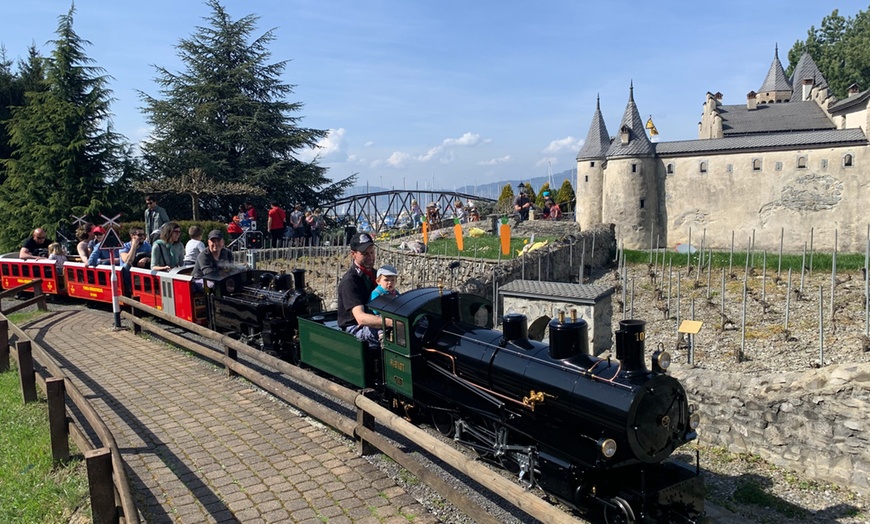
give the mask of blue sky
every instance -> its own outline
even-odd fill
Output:
[[[785,68],[788,49],[836,8],[846,17],[869,8],[866,2],[727,1],[720,2],[616,0],[585,2],[356,0],[223,0],[234,20],[252,13],[260,16],[257,36],[274,27],[276,39],[270,47],[274,61],[289,60],[282,80],[297,86],[289,101],[304,103],[302,126],[331,130],[319,153],[333,180],[357,173],[361,184],[400,188],[444,188],[536,177],[571,169],[590,124],[598,95],[609,132],[615,132],[624,111],[631,81],[641,116],[654,118],[660,141],[694,139],[706,92],[721,91],[726,104],[744,103],[746,93],[761,86],[778,43]],[[112,77],[114,126],[133,143],[149,135],[137,90],[157,96],[154,64],[178,72],[181,67],[174,45],[192,34],[210,12],[205,3],[189,0],[110,1],[78,0],[73,28],[91,44],[85,52]],[[11,58],[24,57],[31,42],[50,55],[58,16],[67,12],[71,3],[57,0],[5,1],[0,22],[0,40]]]

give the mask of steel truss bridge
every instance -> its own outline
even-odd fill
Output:
[[[451,218],[455,201],[461,201],[465,207],[468,200],[473,200],[477,206],[481,203],[495,203],[496,199],[486,198],[464,193],[444,191],[427,191],[389,190],[349,196],[322,206],[322,213],[341,224],[354,225],[361,231],[369,231],[378,234],[389,229],[404,226],[411,227],[411,201],[416,200],[425,216],[427,204],[435,202],[443,218]]]

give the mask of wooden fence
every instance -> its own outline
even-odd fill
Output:
[[[477,522],[496,524],[500,522],[472,499],[447,483],[375,430],[376,421],[396,432],[482,485],[529,515],[545,523],[574,523],[580,521],[482,464],[471,460],[462,453],[428,434],[369,399],[363,394],[344,387],[257,350],[232,338],[122,297],[123,308],[122,317],[132,322],[136,334],[144,329],[168,341],[224,366],[228,375],[239,375],[271,394],[357,441],[360,455],[370,453],[373,446],[404,467]],[[290,379],[323,394],[337,398],[357,408],[356,420],[346,417],[309,398],[300,395],[285,385],[256,371],[238,359],[238,353],[259,364],[276,369]],[[142,314],[150,315],[220,344],[223,348],[223,354],[213,348],[172,333],[153,322],[142,318]]]
[[[34,297],[0,313],[0,373],[10,369],[10,356],[16,360],[18,369],[23,399],[25,403],[37,400],[37,386],[43,392],[47,400],[52,456],[55,463],[63,463],[70,459],[70,438],[83,454],[86,464],[93,522],[138,524],[140,520],[126,473],[124,462],[114,438],[106,425],[89,402],[72,381],[66,378],[56,362],[22,330],[9,321],[4,315],[35,303],[42,310],[46,310],[45,297],[41,291],[41,280],[35,281],[0,293],[0,298],[33,287]],[[67,406],[67,399],[77,409],[89,426],[86,430]],[[88,436],[88,428],[98,439],[99,443],[93,443]],[[14,346],[10,346],[10,331],[16,338]]]

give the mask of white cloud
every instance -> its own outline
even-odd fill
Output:
[[[420,162],[426,162],[431,160],[437,156],[444,148],[441,146],[436,146],[429,149],[426,154],[422,155],[416,157],[416,160]]]
[[[444,139],[443,144],[445,146],[475,146],[481,142],[481,138],[479,134],[474,134],[470,132],[467,132],[458,138],[450,138]]]
[[[411,157],[409,154],[402,152],[396,151],[385,161],[388,166],[395,167],[403,167],[405,164]]]
[[[505,155],[504,157],[498,158],[494,158],[489,160],[483,161],[478,162],[477,165],[486,166],[493,166],[508,163],[512,160],[510,155]]]
[[[369,147],[373,146],[375,142],[373,141],[367,141],[364,145],[364,147]]]
[[[577,139],[571,136],[567,136],[567,137],[551,141],[547,147],[541,153],[552,154],[564,151],[579,151],[584,141],[581,139]]]
[[[317,158],[324,159],[337,156],[345,150],[345,137],[346,131],[343,127],[338,129],[332,129],[328,130],[327,135],[317,142],[317,147],[303,150],[298,153],[298,160],[305,162],[310,162]]]
[[[535,167],[541,167],[549,164],[550,165],[556,164],[558,160],[554,157],[545,157],[541,159],[535,164]]]

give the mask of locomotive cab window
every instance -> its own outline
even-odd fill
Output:
[[[406,327],[404,321],[394,319],[393,329],[395,341],[396,344],[403,347],[407,347],[406,333],[405,329]]]

